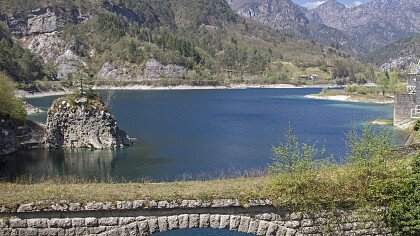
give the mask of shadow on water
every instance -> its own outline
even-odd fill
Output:
[[[341,157],[345,152],[345,134],[350,129],[353,122],[359,127],[371,119],[392,119],[393,107],[388,105],[355,104],[331,101],[314,100],[303,98],[308,94],[318,93],[321,89],[248,89],[246,90],[200,90],[178,91],[118,91],[112,107],[120,127],[128,132],[130,136],[138,140],[138,144],[126,149],[109,151],[73,150],[39,150],[21,151],[15,154],[10,162],[0,164],[0,178],[12,181],[29,175],[34,179],[71,176],[89,180],[163,181],[205,179],[223,177],[233,177],[251,173],[257,175],[265,170],[267,164],[271,163],[271,148],[282,139],[290,121],[297,134],[304,143],[308,140],[324,142],[329,153]],[[46,109],[56,97],[27,99],[30,104]],[[46,112],[30,117],[38,121],[46,121]]]

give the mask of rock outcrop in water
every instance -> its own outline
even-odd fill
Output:
[[[26,149],[39,148],[44,147],[45,139],[45,128],[40,124],[33,121],[28,120],[24,121],[19,121],[9,118],[0,118],[0,156],[3,156],[12,154],[18,150]],[[0,157],[0,163],[2,160]]]
[[[73,95],[71,96],[63,97],[56,100],[48,111],[47,124],[47,136],[46,143],[48,147],[57,148],[87,148],[100,149],[121,148],[132,144],[126,132],[118,128],[115,118],[107,111],[106,105],[98,95]]]
[[[16,151],[18,146],[17,143],[16,136],[17,136],[16,132],[17,128],[15,124],[9,119],[0,119],[0,156],[8,155],[11,154]]]

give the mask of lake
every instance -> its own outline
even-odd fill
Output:
[[[142,181],[147,180],[164,181],[200,179],[257,174],[266,168],[271,161],[271,148],[282,140],[285,131],[290,123],[302,141],[312,140],[318,142],[320,146],[325,145],[327,152],[338,157],[345,155],[345,134],[354,124],[359,127],[364,123],[373,119],[392,119],[393,105],[377,105],[306,99],[305,95],[320,92],[320,89],[244,89],[242,90],[196,90],[174,91],[118,91],[112,107],[112,112],[117,119],[119,126],[136,140],[136,144],[126,149],[97,151],[83,150],[43,150],[21,151],[16,154],[13,161],[0,165],[0,177],[5,180],[14,180],[22,176],[31,176],[32,178],[73,176],[86,179],[108,179],[134,181]],[[27,99],[29,103],[47,110],[55,97]],[[46,113],[31,116],[31,119],[45,121]]]

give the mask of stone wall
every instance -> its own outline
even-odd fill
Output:
[[[415,108],[416,103],[416,99],[415,95],[411,94],[397,94],[396,96],[395,94],[394,114],[394,124],[398,124],[400,122],[410,118],[411,116],[411,109]]]
[[[244,204],[235,199],[223,199],[210,201],[186,200],[179,202],[157,201],[121,201],[114,203],[102,203],[72,204],[62,203],[49,205],[43,202],[44,208],[40,208],[37,204],[23,204],[15,211],[2,208],[0,215],[0,235],[150,235],[155,233],[179,229],[198,228],[204,228],[225,229],[259,235],[392,235],[382,221],[370,216],[372,211],[343,210],[323,211],[316,213],[307,214],[299,212],[292,212],[274,207],[269,200],[251,200]],[[385,209],[375,209],[376,213],[382,213]]]

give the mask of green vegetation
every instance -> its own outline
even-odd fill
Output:
[[[390,204],[390,208],[389,213],[387,217],[389,222],[395,229],[398,235],[417,235],[420,231],[420,163],[420,156],[417,156],[414,161],[411,172],[412,174],[400,179],[400,183],[398,194],[395,198]]]
[[[4,25],[0,21],[0,71],[4,71],[8,75],[14,80],[21,83],[32,82],[36,80],[40,80],[44,79],[48,75],[44,68],[44,64],[40,57],[37,56],[26,49],[23,49],[20,44],[14,43],[6,29]]]
[[[175,85],[179,84],[196,85],[224,85],[244,83],[292,83],[297,84],[328,83],[352,81],[351,77],[360,76],[369,80],[372,70],[345,53],[336,49],[286,37],[282,34],[247,20],[234,13],[226,2],[222,0],[209,1],[199,0],[170,0],[122,1],[110,0],[106,1],[84,0],[73,1],[55,0],[20,0],[13,4],[6,2],[0,5],[0,11],[7,15],[17,15],[26,14],[32,9],[49,6],[59,9],[66,16],[74,9],[78,9],[83,13],[89,12],[91,16],[87,22],[77,25],[70,24],[65,27],[61,36],[65,42],[75,43],[72,49],[87,63],[87,71],[89,75],[96,75],[106,61],[122,67],[141,69],[151,57],[164,64],[176,64],[184,66],[191,71],[185,78],[167,80],[152,83],[160,85]],[[300,80],[299,75],[316,74],[322,78],[318,81]],[[104,83],[113,84],[114,81],[102,81],[92,78],[92,83]],[[95,57],[89,57],[93,51]],[[331,70],[335,73],[332,77]]]
[[[290,128],[286,135],[286,143],[273,148],[274,155],[272,189],[275,193],[277,204],[282,204],[286,203],[291,207],[308,211],[320,209],[327,207],[332,208],[346,206],[370,207],[375,206],[390,206],[390,210],[387,216],[388,222],[394,229],[397,235],[417,235],[420,230],[420,209],[419,205],[420,195],[419,189],[420,179],[420,155],[404,159],[397,159],[398,152],[393,151],[394,145],[391,141],[390,132],[386,129],[375,131],[372,125],[367,124],[361,132],[354,129],[347,134],[347,142],[348,152],[344,161],[340,166],[326,159],[320,158],[318,154],[323,153],[323,149],[317,149],[314,145],[299,143],[298,139]]]
[[[0,72],[0,117],[10,116],[11,118],[23,121],[24,120],[26,119],[26,112],[23,106],[23,105],[22,101],[16,98],[14,94],[15,89],[15,85],[6,74]]]

